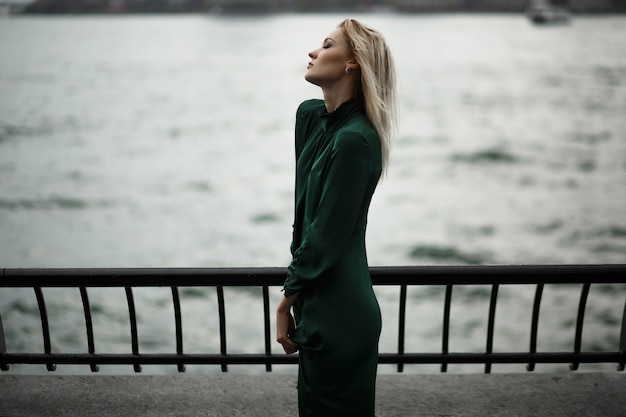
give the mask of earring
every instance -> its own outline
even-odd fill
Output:
[[[346,67],[344,71],[346,75],[347,74],[349,73],[349,69]]]

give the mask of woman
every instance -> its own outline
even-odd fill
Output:
[[[298,397],[299,415],[321,417],[342,416],[374,417],[375,384],[381,319],[379,306],[372,288],[365,250],[365,232],[370,201],[388,157],[391,132],[395,119],[395,76],[392,59],[384,38],[377,32],[354,20],[345,20],[324,39],[321,47],[311,52],[305,79],[322,88],[324,100],[309,100],[301,104],[297,111],[295,135],[296,160],[295,215],[291,252],[293,257],[284,286],[284,296],[277,307],[277,339],[288,355],[299,351]],[[293,306],[295,321],[290,312]]]

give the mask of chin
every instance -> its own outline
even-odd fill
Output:
[[[307,71],[304,76],[305,80],[312,84],[319,86],[320,85],[319,80],[318,80]]]

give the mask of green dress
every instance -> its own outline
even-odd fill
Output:
[[[368,211],[371,199],[381,174],[382,162],[379,136],[370,121],[354,100],[343,103],[335,112],[327,113],[322,100],[308,100],[299,106],[296,118],[295,146],[296,150],[295,218],[291,248],[292,259],[284,286],[285,296],[301,292],[293,307],[297,328],[291,339],[299,344],[298,402],[300,416],[327,417],[374,417],[375,387],[381,319],[380,309],[372,288],[366,255],[365,238]]]

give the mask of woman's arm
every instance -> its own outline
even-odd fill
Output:
[[[376,169],[367,139],[359,133],[347,132],[337,137],[334,143],[321,197],[311,222],[303,231],[301,245],[295,250],[284,287],[285,294],[289,296],[296,292],[304,291],[317,278],[322,276],[336,265],[343,255],[352,235],[360,212],[365,204],[364,199],[368,189],[377,178],[381,171]]]

